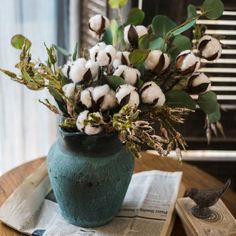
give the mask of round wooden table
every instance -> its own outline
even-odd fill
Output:
[[[170,171],[183,171],[183,182],[186,188],[192,187],[201,188],[213,187],[222,186],[222,183],[215,178],[203,171],[189,164],[184,163],[182,164],[174,160],[163,158],[158,157],[151,154],[143,153],[143,157],[136,160],[135,168],[135,172],[157,169],[157,170]],[[8,197],[24,180],[28,176],[46,159],[44,158],[40,158],[22,165],[8,172],[0,177],[0,204],[1,206]],[[224,194],[222,199],[233,215],[236,218],[236,195],[233,191],[229,190]],[[180,219],[177,216],[173,230],[171,236],[182,236],[186,235],[183,229]],[[16,236],[23,235],[19,233],[0,223],[0,236]]]

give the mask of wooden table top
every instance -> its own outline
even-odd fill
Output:
[[[186,188],[193,187],[199,188],[216,187],[222,186],[222,183],[215,178],[203,171],[189,164],[184,163],[180,165],[177,161],[165,158],[158,157],[151,154],[143,153],[143,157],[136,160],[135,167],[135,172],[157,169],[157,170],[170,171],[183,171],[183,182]],[[22,165],[8,172],[0,177],[0,204],[1,206],[8,197],[24,180],[28,176],[46,159],[44,158],[40,158]],[[224,194],[222,199],[233,215],[236,218],[236,195],[233,191],[229,190]],[[184,232],[182,225],[179,218],[177,216],[174,227],[171,236],[182,236],[186,235]],[[0,223],[0,236],[19,236],[23,234],[21,234],[15,231]]]

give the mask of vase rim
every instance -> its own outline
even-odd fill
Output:
[[[68,137],[77,136],[95,137],[107,137],[117,135],[117,134],[113,132],[114,133],[105,133],[103,132],[98,134],[92,135],[88,135],[79,131],[74,132],[70,132],[66,131],[59,127],[59,130],[60,134],[61,134]]]

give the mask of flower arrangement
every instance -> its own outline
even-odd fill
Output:
[[[219,0],[205,0],[198,12],[193,4],[188,6],[188,19],[180,25],[176,25],[173,21],[166,16],[160,15],[155,16],[148,27],[142,25],[145,14],[142,10],[137,8],[131,9],[125,21],[118,13],[118,18],[110,21],[107,17],[100,15],[93,16],[88,22],[88,26],[92,34],[98,39],[98,43],[90,49],[79,49],[77,44],[74,53],[69,55],[67,64],[62,67],[57,65],[56,50],[65,53],[64,49],[53,45],[49,47],[45,45],[48,56],[48,61],[44,62],[32,60],[30,51],[31,41],[22,35],[16,35],[12,38],[11,42],[14,47],[21,50],[19,63],[15,67],[21,71],[19,75],[3,69],[0,70],[15,81],[20,83],[33,90],[38,90],[46,88],[55,99],[56,106],[47,99],[41,102],[53,112],[63,117],[60,127],[69,132],[82,132],[88,135],[116,132],[121,141],[137,156],[142,148],[156,149],[161,156],[166,155],[172,150],[176,150],[177,156],[181,159],[181,150],[185,149],[186,143],[181,134],[175,128],[175,123],[184,123],[184,115],[196,109],[197,105],[207,114],[207,136],[210,137],[211,129],[219,129],[223,132],[220,122],[220,110],[215,93],[211,91],[211,82],[206,74],[199,72],[200,67],[210,61],[217,60],[221,54],[222,48],[218,39],[204,34],[206,26],[196,24],[197,20],[202,17],[213,19],[219,18],[223,11],[223,3]],[[110,0],[109,3],[112,8],[119,10],[126,5],[127,0]],[[190,39],[182,34],[194,26],[194,42],[193,46]],[[198,94],[198,100],[192,100],[191,94]]]

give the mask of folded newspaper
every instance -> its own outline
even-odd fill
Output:
[[[182,175],[182,172],[145,171],[133,175],[132,179],[119,214],[108,224],[100,227],[92,228],[83,228],[72,225],[68,223],[61,217],[60,212],[52,191],[47,173],[46,163],[43,163],[36,172],[27,178],[15,191],[0,208],[0,220],[12,228],[27,235],[40,236],[76,236],[80,235],[87,236],[100,236],[104,235],[109,236],[127,235],[144,236],[159,235],[163,236],[170,235],[173,225],[174,209],[176,200],[179,193]]]

